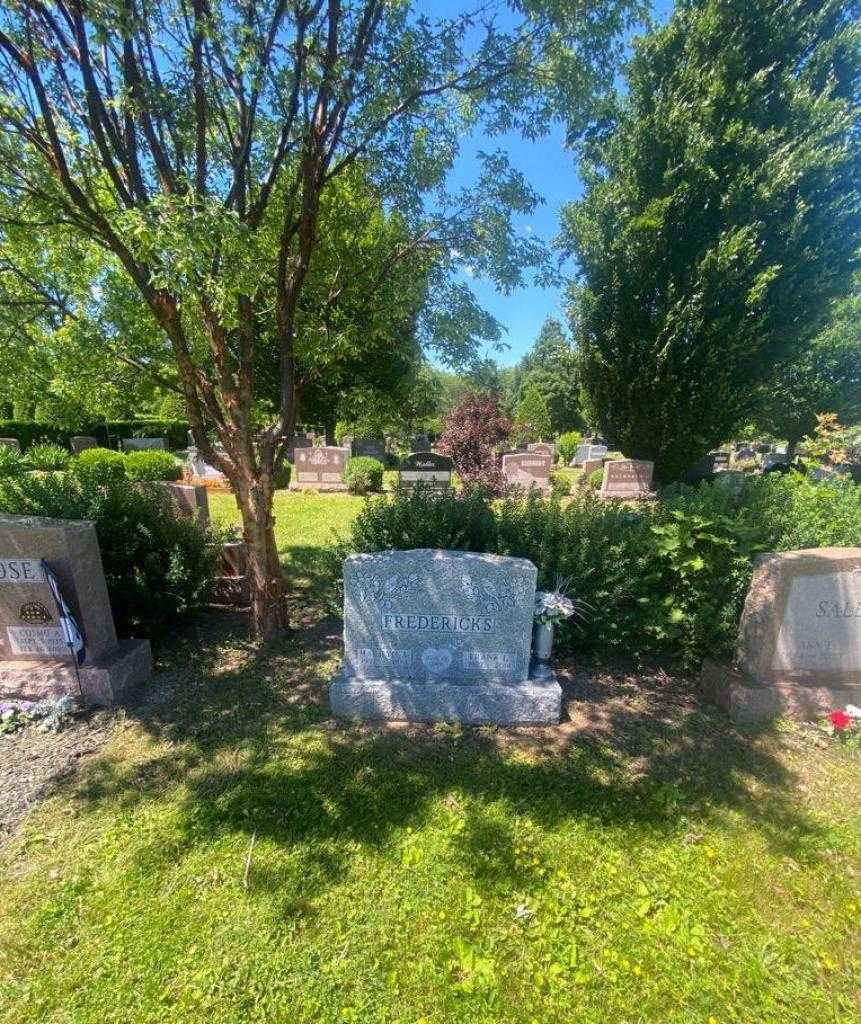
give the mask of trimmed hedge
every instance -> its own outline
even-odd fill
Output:
[[[370,457],[358,456],[350,459],[347,463],[344,478],[350,493],[361,495],[382,491],[384,468],[382,462]]]
[[[125,472],[129,479],[139,481],[178,481],[182,475],[182,468],[173,455],[169,452],[153,450],[149,451],[142,450],[129,452],[124,455]]]
[[[166,420],[154,418],[142,418],[137,420],[82,424],[70,429],[36,421],[0,420],[0,436],[17,438],[24,450],[41,441],[48,441],[68,447],[72,436],[92,436],[104,447],[116,447],[120,439],[139,436],[164,437],[170,449],[181,449],[187,446],[188,423],[181,420]]]

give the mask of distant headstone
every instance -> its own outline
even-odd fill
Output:
[[[757,559],[741,619],[735,663],[731,667],[710,662],[704,665],[702,680],[706,696],[739,722],[751,722],[784,714],[811,717],[850,703],[861,704],[861,548],[822,548],[761,555]]]
[[[591,474],[597,470],[602,469],[604,464],[604,460],[599,458],[597,459],[591,459],[587,460],[583,463],[582,468],[584,478],[588,480]]]
[[[617,461],[611,460],[604,463],[604,474],[600,493],[602,498],[617,498],[625,500],[647,497],[652,493],[652,478],[655,464],[651,461],[626,459]]]
[[[386,456],[385,441],[381,438],[365,438],[353,440],[352,451],[352,455],[357,456],[370,457],[384,463]]]
[[[752,447],[743,447],[736,450],[735,455],[735,460],[737,461],[754,459],[756,453]]]
[[[765,473],[776,470],[781,471],[785,471],[784,467],[788,467],[791,461],[788,455],[772,452],[764,456],[762,464],[762,472]]]
[[[0,445],[8,447],[20,453],[21,449],[20,443],[17,438],[0,437]]]
[[[77,455],[82,452],[99,446],[97,439],[91,436],[74,436],[70,438],[70,447],[73,454]]]
[[[297,449],[295,456],[295,463],[289,486],[290,490],[304,490],[311,489],[330,492],[342,492],[348,490],[344,480],[344,473],[349,455],[349,450],[345,448],[322,446]]]
[[[548,442],[535,442],[527,444],[527,451],[536,453],[549,455],[554,461],[556,454],[556,445]]]
[[[411,489],[418,485],[435,490],[446,491],[450,489],[453,469],[453,462],[450,457],[437,453],[425,451],[410,454],[403,460],[399,476],[399,484],[406,489]]]
[[[429,438],[426,434],[420,434],[412,438],[410,442],[410,452],[428,452],[431,446]]]
[[[608,446],[601,444],[593,444],[589,446],[588,459],[592,460],[597,459],[603,459],[608,453]]]
[[[158,483],[168,494],[179,515],[191,519],[204,529],[210,527],[210,517],[207,488],[199,484],[187,484],[169,481],[159,481]]]
[[[196,447],[190,447],[186,456],[184,476],[187,482],[193,485],[201,485],[209,487],[229,489],[230,485],[227,476],[217,468],[207,463]]]
[[[547,493],[550,489],[550,474],[552,467],[552,458],[548,455],[525,452],[502,456],[502,472],[506,484],[529,490],[533,487]]]
[[[559,722],[562,693],[551,670],[544,670],[530,678],[530,657],[536,577],[536,567],[528,560],[458,551],[422,549],[349,556],[344,563],[344,667],[329,687],[332,713],[345,718],[509,724]]]
[[[712,457],[713,471],[716,472],[721,472],[729,469],[730,461],[730,453],[727,451],[715,451],[710,453]]]
[[[754,445],[755,451],[759,454],[766,454],[772,451],[772,445],[767,443],[759,443]]]
[[[576,466],[582,466],[585,461],[590,458],[591,444],[582,444],[577,447],[571,465]]]
[[[166,450],[166,443],[164,438],[160,437],[153,437],[149,438],[126,438],[121,440],[121,449],[126,452],[144,450]]]
[[[714,454],[707,454],[696,463],[683,477],[683,482],[690,485],[694,485],[714,475],[715,471]]]
[[[88,704],[112,704],[125,688],[148,677],[153,667],[149,642],[141,640],[117,641],[94,524],[89,522],[0,515],[0,693],[2,697],[34,700],[65,693],[82,696]],[[44,567],[54,573],[60,592],[84,638],[84,660],[79,666],[65,639],[57,602]]]

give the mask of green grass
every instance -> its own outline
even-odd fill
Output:
[[[524,1024],[562,1022],[685,1024],[848,1024],[858,1019],[859,820],[857,755],[821,744],[809,730],[743,733],[688,698],[690,684],[659,672],[578,674],[570,721],[554,731],[337,726],[326,717],[326,682],[339,660],[339,623],[321,617],[274,648],[260,649],[244,639],[242,622],[215,616],[203,619],[159,652],[159,673],[145,703],[129,709],[105,751],[64,780],[11,841],[0,864],[0,1021],[18,1024],[128,1024],[132,1022],[340,1024]],[[287,561],[297,565],[360,505],[357,498],[285,494],[278,497],[279,538]],[[229,496],[212,500],[216,517],[232,518]]]

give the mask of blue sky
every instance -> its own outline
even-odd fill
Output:
[[[452,172],[450,183],[455,186],[473,181],[477,173],[476,153],[481,150],[504,149],[514,167],[523,173],[544,201],[531,216],[520,219],[520,227],[548,241],[558,234],[561,208],[565,203],[582,195],[582,187],[572,154],[564,147],[564,132],[558,124],[550,134],[533,143],[514,134],[490,137],[478,133],[466,142]],[[501,295],[489,282],[471,278],[469,283],[483,307],[498,319],[506,329],[505,341],[510,348],[502,353],[487,352],[502,366],[515,364],[532,346],[544,319],[552,314],[565,323],[563,289],[527,286],[508,295]],[[423,5],[429,14],[446,15],[466,8],[463,2],[426,0]],[[653,0],[653,15],[663,20],[672,8],[673,0]],[[573,266],[569,265],[565,273],[573,275]]]

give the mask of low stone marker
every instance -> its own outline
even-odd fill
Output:
[[[535,442],[527,444],[527,451],[536,453],[549,455],[554,461],[556,456],[556,445],[548,442]]]
[[[0,515],[0,693],[1,697],[34,700],[65,694],[80,696],[89,704],[113,704],[127,687],[149,678],[152,670],[152,656],[148,640],[117,640],[94,524],[90,522]],[[60,592],[84,638],[83,662],[79,665],[67,643],[61,625],[57,601],[47,579],[43,560],[58,582]]]
[[[550,482],[549,478],[552,467],[552,458],[548,455],[525,453],[507,454],[502,457],[502,471],[506,484],[529,490],[534,487],[545,493],[550,491]]]
[[[428,489],[446,491],[450,490],[453,467],[453,460],[447,456],[437,453],[425,451],[410,454],[403,460],[399,476],[399,483],[401,487],[410,490],[419,484]]]
[[[716,451],[711,453],[713,460],[712,464],[714,472],[721,472],[729,469],[730,463],[730,453],[727,451]]]
[[[70,448],[73,454],[77,455],[82,452],[99,446],[98,440],[94,437],[90,436],[74,436],[70,438]]]
[[[241,540],[223,542],[217,548],[217,573],[212,583],[211,596],[214,603],[236,607],[247,607],[250,603],[250,582],[247,570],[247,555],[245,542]]]
[[[312,489],[329,492],[343,492],[348,489],[344,481],[344,473],[349,455],[349,450],[345,448],[319,446],[300,449],[295,452],[295,463],[289,486],[291,491]]]
[[[226,475],[206,461],[195,446],[191,446],[187,451],[184,474],[189,485],[201,485],[205,487],[230,489],[230,484]]]
[[[121,449],[126,452],[144,450],[166,450],[167,446],[164,438],[158,437],[146,437],[142,438],[129,438],[121,439]]]
[[[735,664],[704,663],[701,679],[705,697],[739,722],[755,722],[784,714],[809,718],[849,703],[861,704],[861,548],[821,548],[758,556],[740,624]]]
[[[381,462],[385,463],[386,454],[385,443],[384,439],[380,438],[355,439],[352,444],[352,455],[356,456],[369,457],[374,458]]]
[[[20,453],[21,451],[21,445],[17,438],[0,437],[0,445],[8,447]]]
[[[649,497],[652,493],[652,478],[655,464],[651,461],[626,459],[615,461],[611,460],[604,463],[604,474],[600,494],[604,499],[615,498],[627,500]]]
[[[169,481],[156,482],[167,491],[179,515],[192,519],[204,529],[210,527],[210,517],[207,488],[203,485],[187,484]]]
[[[589,459],[582,464],[583,477],[586,481],[594,471],[603,468],[604,463],[604,459]]]
[[[418,549],[349,556],[344,563],[344,666],[330,685],[330,704],[335,716],[361,720],[456,721],[473,724],[558,723],[561,710],[561,690],[550,668],[529,673],[537,569],[529,560],[457,551]]]

